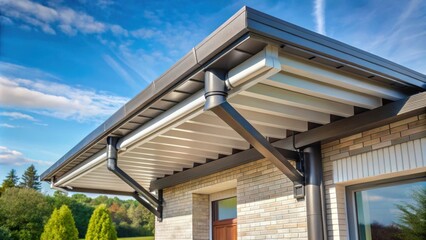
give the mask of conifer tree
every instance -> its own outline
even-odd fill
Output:
[[[44,227],[44,231],[41,236],[40,240],[78,240],[78,231],[75,224],[72,214],[70,210],[66,205],[62,205],[60,209],[55,209],[52,214],[50,218]]]
[[[1,187],[1,192],[3,192],[8,188],[12,188],[17,186],[19,178],[18,177],[16,174],[16,170],[12,169],[8,174],[4,180]]]
[[[117,234],[114,226],[109,212],[105,204],[100,204],[95,210],[92,215],[90,219],[89,225],[86,236],[85,240],[96,240],[100,239],[107,240],[117,240]]]
[[[39,180],[39,176],[37,175],[37,171],[34,166],[34,165],[29,166],[24,173],[21,178],[20,187],[32,188],[36,190],[40,190],[41,186],[41,184]]]

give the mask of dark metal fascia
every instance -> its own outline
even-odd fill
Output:
[[[250,31],[259,35],[273,39],[281,43],[286,44],[286,43],[336,59],[338,59],[343,62],[349,63],[383,74],[387,75],[395,79],[399,79],[411,85],[426,89],[426,76],[420,73],[380,57],[349,45],[333,39],[311,31],[271,16],[251,8],[247,8],[247,26]]]
[[[107,168],[126,183],[136,191],[132,195],[134,198],[150,211],[159,218],[160,222],[162,218],[162,193],[158,200],[155,196],[154,196],[126,173],[122,169],[118,167],[117,162],[118,155],[116,145],[119,139],[120,138],[114,137],[107,137]],[[140,197],[142,195],[143,199]]]

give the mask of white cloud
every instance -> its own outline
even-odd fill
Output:
[[[321,34],[326,35],[325,24],[325,0],[315,0],[314,3],[314,12],[313,12],[315,19],[316,31]]]
[[[77,11],[67,7],[57,6],[45,6],[41,4],[27,0],[0,0],[0,6],[3,10],[2,13],[10,20],[11,18],[25,23],[43,31],[44,32],[50,34],[56,34],[55,28],[68,35],[74,35],[78,33],[91,34],[103,33],[110,29],[114,33],[120,32],[123,33],[126,31],[118,31],[121,27],[117,25],[112,25],[110,28],[109,24],[98,21],[91,16],[83,12]],[[106,6],[109,1],[101,1]]]
[[[18,126],[13,125],[5,123],[0,123],[0,127],[7,128],[17,128]]]
[[[127,98],[112,95],[102,92],[75,87],[50,81],[38,80],[33,80],[4,76],[0,76],[0,107],[19,109],[62,119],[71,119],[79,121],[99,121],[112,114],[128,100]]]
[[[17,166],[21,166],[25,164],[32,163],[43,165],[47,165],[48,166],[52,164],[50,161],[36,160],[25,157],[24,154],[16,150],[11,149],[5,146],[0,146],[0,164],[11,165]]]
[[[11,108],[45,115],[62,119],[70,119],[80,121],[99,121],[112,114],[129,99],[117,96],[104,92],[70,86],[65,84],[57,83],[59,79],[55,76],[37,69],[0,61],[0,106],[6,108]],[[29,120],[33,119],[35,123],[42,126],[48,125],[41,122],[29,115],[13,111],[2,111],[0,115],[7,116],[16,119],[20,118]]]
[[[22,119],[31,121],[35,121],[37,120],[33,117],[27,114],[25,114],[18,112],[0,112],[0,116],[4,116],[8,117],[13,120],[20,119]]]

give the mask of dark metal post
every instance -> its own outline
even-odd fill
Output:
[[[313,240],[317,240],[324,239],[324,232],[323,228],[324,224],[322,215],[323,213],[323,207],[321,195],[322,179],[322,170],[321,147],[319,143],[317,143],[309,146],[304,149],[305,154],[306,152],[305,161],[305,185],[307,213],[307,217],[308,239]]]

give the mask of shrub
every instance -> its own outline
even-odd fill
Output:
[[[96,240],[100,239],[105,240],[117,240],[117,234],[114,226],[109,212],[105,204],[100,204],[95,210],[90,218],[89,225],[86,236],[85,240]]]
[[[41,240],[78,240],[78,231],[75,224],[72,214],[70,210],[66,205],[62,205],[60,209],[55,209],[52,214],[46,225],[45,225],[43,234],[41,236]]]

